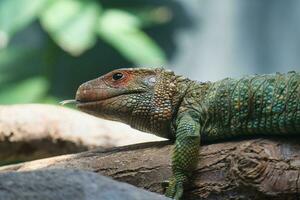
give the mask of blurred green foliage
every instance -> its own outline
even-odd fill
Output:
[[[77,66],[82,62],[86,64],[85,60],[100,54],[105,56],[105,52],[101,52],[97,50],[97,45],[109,45],[121,54],[125,60],[136,65],[145,64],[158,65],[166,62],[165,54],[152,38],[147,35],[143,29],[148,27],[167,23],[171,18],[170,12],[167,8],[159,6],[129,6],[117,7],[107,2],[103,5],[101,0],[0,0],[0,104],[39,102],[53,103],[64,97],[64,90],[73,90],[79,85],[72,85],[72,74],[80,74],[85,68],[76,69],[66,68],[75,62]],[[41,27],[44,31],[43,35],[37,33]],[[23,41],[24,30],[28,37]],[[64,66],[63,73],[57,66]],[[64,87],[65,83],[73,86]],[[92,49],[96,49],[93,53]]]

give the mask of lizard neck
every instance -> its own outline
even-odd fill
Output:
[[[174,131],[172,126],[172,122],[174,118],[176,118],[178,110],[183,99],[192,81],[182,76],[177,76],[172,73],[168,72],[164,72],[159,79],[155,87],[154,92],[147,95],[143,95],[143,99],[138,102],[132,112],[131,116],[130,125],[136,129],[154,134],[164,138],[173,139],[174,137]]]
[[[205,102],[208,93],[213,84],[214,83],[208,82],[189,81],[188,87],[185,89],[185,93],[184,94],[181,98],[181,100],[178,105],[177,112],[172,122],[172,129],[175,130],[176,128],[177,121],[183,116],[187,114],[188,114],[194,118],[194,119],[200,123],[203,123],[202,119],[205,119],[205,115],[207,114],[207,106]]]

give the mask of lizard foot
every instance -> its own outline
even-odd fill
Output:
[[[171,178],[169,182],[165,182],[163,183],[168,183],[168,184],[165,195],[168,197],[172,198],[176,200],[180,200],[182,198],[183,192],[183,185],[184,181],[181,179],[177,179],[174,177],[172,178]]]
[[[164,193],[166,193],[166,191],[170,184],[170,181],[168,180],[166,180],[162,182],[161,185],[163,192]]]

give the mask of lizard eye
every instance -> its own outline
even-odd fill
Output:
[[[118,72],[118,73],[113,74],[112,78],[114,79],[112,80],[121,80],[119,79],[123,78],[124,75],[122,73]]]

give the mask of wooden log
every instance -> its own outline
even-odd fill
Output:
[[[188,185],[185,191],[185,199],[260,199],[299,199],[300,195],[300,138],[292,139],[274,138],[272,139],[256,139],[219,143],[202,146],[199,151],[200,161],[194,174],[192,183]],[[1,167],[0,172],[19,171],[24,171],[40,169],[55,168],[81,169],[96,172],[113,178],[154,192],[163,193],[162,182],[171,176],[171,157],[172,145],[166,141],[162,141],[119,147],[103,150],[93,150],[81,153],[55,157],[18,164],[9,166]]]
[[[37,104],[25,104],[21,105],[0,106],[0,165],[12,162],[33,160],[48,157],[72,153],[76,153],[88,150],[96,147],[110,147],[121,146],[143,142],[147,142],[162,139],[150,134],[148,134],[132,129],[127,125],[97,118],[82,112],[60,106]]]

